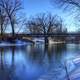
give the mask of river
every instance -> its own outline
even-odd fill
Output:
[[[42,79],[47,80],[61,80],[60,78],[56,79],[57,74],[59,78],[59,73],[62,74],[61,76],[68,78],[66,76],[66,72],[64,68],[65,64],[70,61],[74,59],[75,58],[80,56],[80,44],[61,44],[51,45],[51,44],[45,47],[43,44],[27,44],[25,45],[20,46],[12,47],[14,46],[8,47],[10,46],[6,47],[1,47],[0,45],[0,80],[44,80]],[[48,75],[47,77],[45,76],[52,72],[52,79],[48,79]],[[74,69],[74,66],[70,67],[72,68],[68,69],[69,71]],[[62,70],[61,71],[57,70],[61,67]],[[60,72],[63,70],[63,72],[61,73]]]

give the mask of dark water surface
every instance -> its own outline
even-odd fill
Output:
[[[44,45],[40,44],[34,44],[36,45],[28,44],[26,46],[10,47],[0,47],[0,80],[39,80],[40,77],[45,74],[52,69],[58,68],[56,67],[59,66],[64,66],[61,64],[64,64],[65,60],[71,60],[71,59],[76,57],[74,56],[80,56],[80,44],[63,44],[51,45],[44,47]],[[53,77],[55,77],[54,75]]]

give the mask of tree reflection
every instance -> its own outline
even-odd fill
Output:
[[[10,77],[10,75],[8,69],[6,69],[5,65],[6,67],[6,65],[4,61],[4,54],[5,56],[4,52],[4,48],[0,48],[0,53],[1,51],[0,57],[1,55],[1,61],[0,66],[1,64],[0,69],[0,79],[3,80],[11,80]]]
[[[0,48],[0,62],[1,60],[0,67],[0,80],[11,80],[12,76],[13,76],[15,67],[14,64],[15,56],[14,58],[15,54],[14,56],[15,52],[15,47],[11,47],[11,49],[12,53],[11,51],[12,56],[12,60],[11,64],[12,63],[10,68],[8,65],[7,66],[5,55],[7,55],[7,53],[5,53],[5,48]]]
[[[52,65],[54,63],[55,65],[56,62],[60,62],[63,54],[66,49],[66,44],[57,44],[45,45],[45,43],[42,47],[42,44],[35,44],[37,45],[32,45],[29,47],[28,47],[27,51],[28,49],[27,53],[28,52],[27,56],[29,56],[29,59],[33,62],[37,64],[42,64],[45,63],[43,64],[47,63]]]
[[[49,44],[51,45],[45,46],[44,53],[46,53],[48,58],[49,63],[52,63],[50,64],[58,62],[59,60],[59,63],[63,54],[66,49],[66,44]]]
[[[4,60],[3,55],[4,57],[3,53],[4,55],[4,49],[2,48],[0,48],[1,56],[1,70],[5,69],[2,67],[4,67],[3,64]]]
[[[15,47],[10,48],[12,49],[12,66],[10,67],[14,68],[14,64],[15,56]]]
[[[42,60],[43,60],[44,53],[42,48],[44,47],[40,45],[35,44],[37,45],[31,45],[30,49],[29,56],[33,63],[34,62],[38,64],[42,64]]]

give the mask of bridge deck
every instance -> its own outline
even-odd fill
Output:
[[[51,34],[15,34],[18,36],[22,36],[35,37],[52,37],[63,36],[61,37],[66,36],[73,36],[74,37],[75,36],[80,37],[80,33],[55,33]]]

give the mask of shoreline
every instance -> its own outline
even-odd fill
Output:
[[[65,41],[49,41],[49,44],[60,44],[67,43]]]

